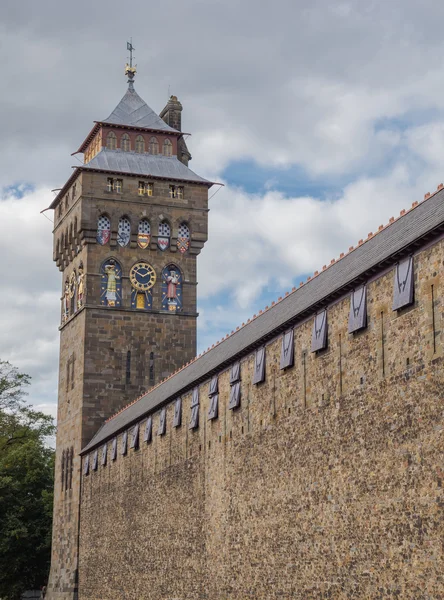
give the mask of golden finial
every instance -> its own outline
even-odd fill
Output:
[[[133,89],[133,80],[136,73],[136,66],[133,66],[133,50],[136,50],[135,49],[132,44],[132,39],[131,37],[131,41],[127,43],[127,49],[130,53],[129,59],[130,63],[126,63],[125,70],[125,74],[128,78],[129,89]]]

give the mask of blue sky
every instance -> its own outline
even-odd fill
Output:
[[[419,5],[411,0],[369,3],[329,0],[270,3],[198,1],[151,4],[136,0],[127,14],[116,0],[70,4],[25,0],[1,9],[0,50],[4,56],[3,78],[8,87],[0,99],[2,133],[0,185],[1,262],[0,327],[0,354],[33,376],[30,400],[55,415],[57,385],[61,275],[52,261],[52,211],[39,214],[53,199],[52,189],[62,187],[78,160],[71,156],[97,119],[106,118],[125,92],[126,32],[132,35],[136,51],[136,90],[158,112],[172,92],[183,102],[183,129],[192,133],[187,142],[193,157],[190,167],[202,176],[226,184],[210,201],[209,239],[198,261],[199,352],[207,347],[364,237],[444,181],[444,95],[442,23],[444,7],[435,2]],[[147,29],[147,23],[168,22],[168,44],[162,27]]]

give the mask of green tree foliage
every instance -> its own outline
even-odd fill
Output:
[[[29,407],[25,402],[25,388],[31,380],[28,376],[20,373],[8,363],[0,361],[0,599],[5,600],[17,600],[25,589],[37,589],[46,583],[49,571],[53,498],[54,468],[54,452],[47,444],[48,437],[53,435],[55,430],[52,418]]]

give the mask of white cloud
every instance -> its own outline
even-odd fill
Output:
[[[50,191],[66,182],[77,159],[71,157],[95,120],[107,117],[124,93],[125,31],[133,35],[139,72],[135,86],[142,97],[157,111],[166,103],[168,85],[184,104],[183,127],[194,134],[188,143],[194,158],[190,168],[217,181],[231,162],[253,160],[265,168],[283,166],[307,173],[325,189],[334,181],[346,181],[341,192],[330,198],[277,192],[278,168],[261,194],[250,194],[227,185],[211,201],[209,240],[199,259],[200,333],[201,346],[210,344],[255,312],[265,296],[282,294],[298,276],[318,269],[372,231],[444,179],[441,164],[444,151],[444,82],[441,58],[444,52],[441,28],[444,9],[439,3],[394,0],[390,3],[311,0],[271,2],[203,1],[148,3],[136,0],[126,14],[117,0],[79,1],[75,4],[27,0],[0,7],[0,48],[5,55],[3,74],[5,89],[0,99],[2,133],[0,187],[24,181],[38,187],[19,201],[10,195],[0,201],[1,238],[0,355],[34,376],[30,399],[50,412],[54,410],[58,367],[60,274],[52,263],[52,225],[38,212],[50,203]]]
[[[52,224],[39,211],[46,206],[51,195],[48,189],[40,189],[26,195],[20,199],[10,195],[0,199],[0,222],[2,226],[2,236],[0,236],[0,254],[3,258],[0,264],[0,278],[2,282],[2,292],[0,296],[0,356],[2,360],[8,360],[33,377],[29,399],[33,404],[49,405],[48,412],[53,414],[57,382],[59,337],[58,333],[60,298],[60,276],[52,261]]]

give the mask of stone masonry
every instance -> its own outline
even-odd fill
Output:
[[[79,595],[81,600],[141,599],[171,600],[320,599],[394,599],[411,600],[444,598],[444,560],[442,542],[444,535],[443,337],[444,241],[440,239],[414,253],[415,304],[399,311],[392,311],[394,266],[380,270],[368,280],[368,327],[358,333],[348,334],[349,293],[328,304],[328,349],[315,354],[310,351],[313,317],[307,318],[294,328],[295,366],[280,370],[282,334],[266,343],[266,382],[252,385],[254,353],[241,360],[241,407],[229,411],[229,368],[219,372],[219,417],[209,421],[209,380],[199,386],[199,428],[189,430],[191,391],[182,394],[183,411],[181,427],[173,427],[174,402],[166,405],[167,423],[165,435],[158,435],[160,410],[154,409],[152,442],[144,443],[143,433],[148,413],[140,422],[140,448],[121,455],[123,430],[118,433],[117,459],[111,460],[112,439],[107,440],[107,464],[81,476]],[[94,448],[82,458],[91,462]]]

